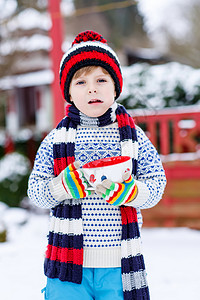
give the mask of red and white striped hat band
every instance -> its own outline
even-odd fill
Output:
[[[82,67],[94,65],[103,67],[111,76],[114,81],[115,85],[116,95],[116,99],[118,98],[122,90],[123,81],[121,72],[120,65],[118,58],[115,52],[106,44],[106,40],[99,34],[95,32],[91,31],[86,31],[77,35],[77,36],[72,44],[72,46],[63,56],[60,66],[60,85],[64,99],[70,103],[69,88],[72,78],[76,71]]]

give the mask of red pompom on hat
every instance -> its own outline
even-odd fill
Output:
[[[122,90],[123,81],[122,76],[120,65],[118,58],[115,52],[107,45],[107,41],[99,33],[92,31],[85,31],[78,34],[72,44],[72,46],[63,56],[60,66],[60,85],[63,96],[66,101],[70,103],[69,88],[72,78],[76,71],[81,68],[86,66],[90,66],[94,65],[103,67],[109,73],[113,79],[115,84],[116,95],[116,99],[118,98]]]
[[[92,31],[84,31],[86,32],[79,33],[76,37],[73,43],[72,42],[72,47],[75,44],[82,43],[80,42],[94,41],[98,41],[103,43],[107,43],[107,40],[103,38],[104,37],[96,32]]]

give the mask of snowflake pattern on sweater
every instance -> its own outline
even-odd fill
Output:
[[[114,260],[113,265],[120,265],[120,249],[122,225],[121,224],[121,215],[119,207],[112,206],[96,195],[82,199],[82,218],[84,241],[84,252],[90,262],[87,266],[96,266],[95,262],[91,262],[91,256],[94,260],[98,256],[98,261],[106,255],[101,252],[95,251],[103,249],[108,250],[112,248],[117,250],[110,255]],[[138,218],[138,222],[140,227],[142,226],[142,219],[141,210],[155,206],[161,198],[166,182],[165,174],[157,151],[141,129],[136,125],[139,146],[138,153],[138,168],[135,180],[144,188],[140,188],[140,202],[135,201]],[[75,152],[75,158],[80,161],[81,165],[93,160],[108,157],[121,155],[120,140],[117,122],[101,128],[78,126],[76,135]],[[56,193],[53,195],[49,184],[54,177],[53,168],[53,149],[54,129],[43,141],[37,153],[33,170],[29,180],[29,188],[28,193],[30,198],[37,206],[45,208],[50,208],[54,207],[60,203]],[[89,249],[90,257],[85,249]],[[142,191],[146,189],[148,194]],[[102,265],[99,261],[97,265]],[[96,255],[93,253],[99,253]]]

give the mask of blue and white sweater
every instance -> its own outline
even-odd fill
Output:
[[[122,227],[121,222],[121,214],[119,208],[109,204],[104,200],[96,195],[82,199],[82,220],[84,240],[84,267],[119,267],[121,264],[121,254],[120,249]],[[139,147],[138,152],[138,167],[135,179],[138,187],[138,194],[135,200],[127,204],[136,208],[138,217],[138,221],[140,228],[142,225],[142,220],[141,209],[146,209],[155,206],[161,198],[166,184],[165,174],[157,151],[141,129],[137,125],[136,127]],[[44,208],[53,208],[68,197],[67,196],[62,184],[59,176],[55,177],[53,169],[53,146],[55,130],[52,130],[42,142],[36,156],[34,167],[29,180],[29,185],[28,194],[31,200],[38,206]],[[77,129],[75,145],[75,159],[80,161],[81,165],[94,160],[102,158],[121,155],[119,131],[117,123],[103,127],[90,127],[78,126]]]

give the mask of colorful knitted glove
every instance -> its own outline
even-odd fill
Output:
[[[130,174],[129,172],[126,172],[123,177],[124,181],[121,183],[115,183],[107,179],[103,180],[101,184],[97,185],[96,189],[96,193],[100,196],[104,198],[108,203],[116,206],[123,205],[133,200],[137,194],[137,186],[133,178]]]
[[[87,197],[87,196],[92,194],[91,190],[88,190],[89,184],[85,178],[82,171],[79,169],[80,165],[81,164],[77,161],[75,162],[70,164],[63,172],[62,182],[63,186],[68,194],[73,198],[76,199]]]

